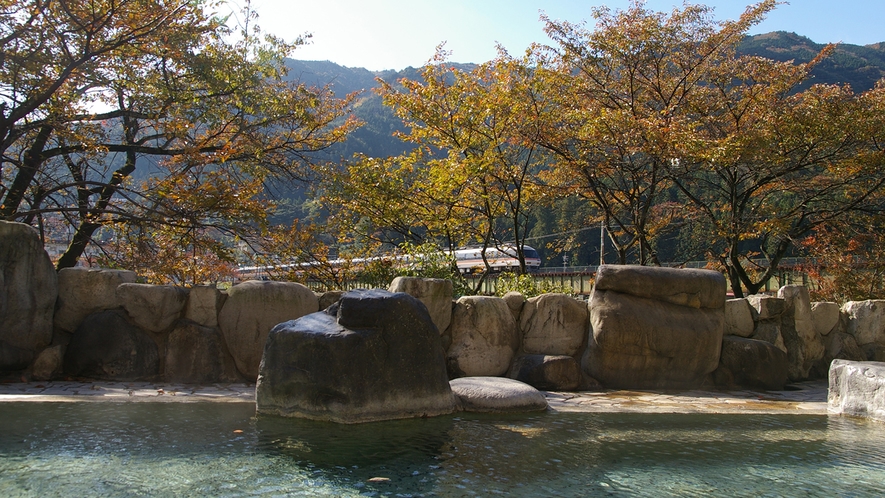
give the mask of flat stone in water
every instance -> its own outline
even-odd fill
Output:
[[[488,412],[492,413],[505,412],[536,411],[547,410],[547,400],[542,392],[527,384],[512,379],[497,377],[464,377],[450,381],[451,388],[458,400],[462,410],[470,412]]]

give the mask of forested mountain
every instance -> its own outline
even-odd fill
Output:
[[[331,85],[337,96],[342,96],[354,92],[362,92],[354,113],[365,122],[364,126],[351,135],[347,143],[328,152],[332,158],[350,157],[355,153],[362,153],[374,157],[385,157],[402,153],[408,146],[392,136],[393,132],[402,128],[402,124],[373,91],[377,84],[376,77],[392,83],[401,78],[419,79],[419,70],[411,67],[398,71],[373,72],[363,68],[349,68],[327,61],[312,61],[288,60],[289,77],[313,85]],[[805,86],[816,83],[848,83],[858,93],[872,88],[879,79],[885,77],[885,42],[873,45],[863,46],[847,44],[838,44],[830,56],[821,62],[812,73],[812,78]],[[780,31],[746,37],[739,49],[740,53],[761,56],[779,61],[807,62],[816,57],[825,46],[797,34]],[[470,69],[473,64],[452,64],[460,69]]]
[[[809,84],[819,83],[824,84],[847,83],[857,92],[865,91],[873,87],[877,81],[885,76],[885,42],[864,46],[848,44],[838,44],[831,55],[822,61],[813,71]],[[739,53],[762,56],[774,60],[783,62],[792,60],[796,62],[808,62],[818,55],[825,45],[816,43],[805,37],[792,33],[780,31],[746,37],[739,49]]]

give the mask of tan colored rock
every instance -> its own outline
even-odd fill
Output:
[[[589,311],[586,303],[564,294],[546,294],[528,299],[525,303],[520,316],[523,350],[530,354],[571,356],[578,353],[587,336],[589,323]]]
[[[319,305],[319,309],[323,310],[334,304],[338,302],[345,293],[345,291],[341,290],[332,290],[334,291],[329,291],[318,294]]]
[[[58,291],[57,275],[37,233],[32,227],[21,223],[0,221],[0,370],[17,370],[31,362],[35,354],[51,342],[53,331],[53,317]]]
[[[63,269],[58,272],[59,295],[57,307],[54,318],[54,326],[65,332],[74,332],[77,328],[88,315],[100,311],[118,308],[122,306],[116,292],[119,285],[126,283],[135,283],[136,275],[133,271],[121,270],[95,269],[76,267]]]
[[[452,281],[447,279],[407,277],[396,277],[391,283],[388,289],[389,292],[403,292],[416,298],[426,306],[434,323],[441,334],[449,327],[452,317],[452,302],[454,293]]]
[[[590,306],[591,334],[582,365],[585,373],[609,388],[673,388],[698,387],[718,366],[724,328],[724,309],[701,309],[609,291],[594,289]]]
[[[184,313],[184,318],[206,327],[218,327],[218,315],[222,308],[227,295],[214,285],[199,285],[193,287],[189,290],[187,302]]]
[[[752,308],[756,311],[755,319],[760,320],[765,320],[777,318],[783,313],[785,304],[781,298],[767,295],[758,294],[749,296],[748,295],[747,299]]]
[[[181,316],[188,297],[188,291],[182,287],[129,283],[124,283],[117,287],[117,296],[120,302],[135,325],[149,332],[159,333],[171,327]]]
[[[831,302],[813,302],[811,306],[812,321],[816,332],[822,336],[827,335],[839,325],[841,308],[837,303]]]
[[[811,368],[823,357],[825,350],[821,337],[815,330],[812,320],[810,299],[807,287],[800,285],[788,285],[780,288],[777,295],[784,300],[784,311],[781,317],[781,331],[787,351],[790,366],[789,370],[790,380],[797,381],[807,379]]]
[[[787,349],[780,331],[781,327],[780,320],[768,319],[770,320],[759,321],[756,325],[753,335],[751,337],[752,339],[761,340],[772,344],[779,349],[786,353]]]
[[[54,345],[43,349],[37,356],[31,368],[31,376],[33,380],[42,381],[48,381],[60,376],[63,370],[63,361],[65,349],[64,345]]]
[[[748,338],[753,335],[755,325],[750,305],[747,299],[741,298],[739,299],[732,299],[726,300],[724,309],[725,315],[725,334]]]
[[[847,317],[847,328],[846,332],[854,336],[860,347],[870,344],[880,344],[885,345],[885,300],[868,300],[866,301],[854,301],[846,303],[842,308]]]
[[[219,327],[239,371],[249,380],[257,379],[259,367],[265,344],[270,329],[280,323],[301,317],[319,310],[317,297],[310,289],[303,285],[289,282],[247,281],[231,287],[228,292],[228,296],[219,315]]]
[[[501,376],[505,375],[519,346],[519,339],[517,325],[508,306],[502,298],[482,296],[466,296],[459,299],[455,305],[452,319],[451,330],[452,341],[446,356],[447,366],[450,377],[481,376]]]
[[[518,323],[520,319],[520,315],[526,300],[525,296],[522,293],[515,291],[508,292],[502,297],[507,304],[513,314],[514,318]]]
[[[673,304],[695,308],[710,308],[719,309],[723,307],[725,299],[725,288],[724,279],[720,273],[708,270],[667,268],[632,265],[601,265],[598,270],[594,288],[603,291],[614,291],[624,294],[667,302]]]
[[[166,349],[164,371],[164,379],[170,382],[197,383],[237,382],[242,380],[233,360],[226,347],[220,331],[216,328],[203,326],[188,320],[181,320],[170,333],[165,344]]]

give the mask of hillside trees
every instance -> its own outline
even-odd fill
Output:
[[[539,133],[531,116],[545,109],[532,69],[502,53],[494,60],[468,71],[456,69],[447,64],[445,51],[440,50],[434,61],[422,70],[422,81],[402,79],[398,85],[382,82],[381,92],[385,100],[411,129],[402,138],[417,145],[413,151],[395,158],[379,159],[363,158],[349,167],[344,184],[367,186],[359,198],[349,195],[332,202],[345,208],[339,216],[362,221],[365,235],[373,234],[381,241],[410,240],[417,243],[427,240],[444,243],[451,248],[468,243],[481,244],[483,256],[488,248],[512,246],[520,263],[520,272],[526,272],[523,247],[530,215],[544,199],[539,174],[549,156],[534,137]],[[346,192],[346,185],[325,190],[338,194]]]
[[[776,271],[782,258],[797,247],[796,243],[820,225],[864,209],[879,211],[878,194],[883,188],[881,153],[874,136],[868,96],[854,94],[849,87],[817,85],[801,91],[812,67],[829,53],[829,47],[808,64],[794,64],[735,54],[745,31],[776,5],[767,1],[748,8],[738,21],[714,22],[707,7],[687,5],[668,14],[647,11],[639,1],[624,11],[595,10],[596,30],[588,31],[583,26],[547,20],[547,32],[559,46],[549,50],[536,48],[550,63],[544,66],[551,101],[557,102],[556,120],[543,126],[542,143],[559,159],[550,176],[552,182],[587,199],[599,210],[623,264],[631,251],[639,264],[656,264],[654,240],[681,222],[705,227],[700,246],[726,273],[736,295],[757,292]]]
[[[285,82],[283,58],[298,45],[260,35],[247,2],[244,22],[235,38],[222,20],[208,13],[216,4],[200,1],[162,2],[147,0],[32,1],[5,2],[0,32],[5,38],[2,76],[2,180],[0,216],[41,226],[48,217],[62,217],[69,225],[74,239],[57,266],[73,266],[102,228],[116,227],[119,244],[121,238],[139,242],[137,251],[107,255],[131,267],[162,266],[158,256],[168,254],[164,261],[172,267],[189,260],[193,267],[176,275],[195,277],[204,255],[230,259],[230,247],[217,243],[222,234],[237,234],[246,229],[261,229],[269,204],[256,201],[263,181],[273,175],[306,180],[311,174],[312,153],[342,140],[357,124],[345,118],[350,99],[333,99],[329,90]]]
[[[543,127],[542,144],[554,153],[558,160],[553,176],[554,183],[584,198],[596,208],[622,264],[627,264],[630,253],[638,264],[657,264],[655,240],[676,227],[676,222],[690,218],[692,214],[676,201],[667,169],[682,142],[689,140],[695,131],[691,108],[693,100],[703,93],[711,72],[730,59],[748,27],[760,21],[775,3],[768,1],[749,9],[739,20],[720,23],[713,21],[709,7],[690,5],[669,14],[647,11],[639,1],[622,11],[600,8],[593,10],[597,25],[591,30],[580,24],[544,19],[547,33],[556,44],[554,49],[537,48],[546,54],[550,99],[557,103],[556,120]]]

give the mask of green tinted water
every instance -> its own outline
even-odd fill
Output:
[[[250,404],[70,403],[0,403],[0,496],[489,496],[493,495],[552,496],[881,496],[885,490],[885,424],[845,418],[818,416],[602,414],[544,414],[513,416],[466,415],[346,426],[288,419],[256,417]]]

